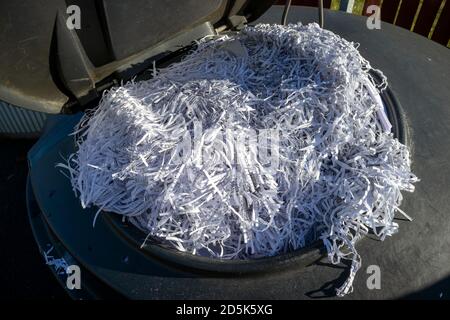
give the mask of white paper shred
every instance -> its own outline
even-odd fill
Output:
[[[83,207],[95,206],[128,217],[131,222],[154,238],[171,245],[178,250],[194,254],[224,259],[244,259],[271,256],[304,247],[316,240],[323,241],[331,262],[337,264],[344,260],[352,261],[349,279],[337,292],[340,296],[351,292],[353,279],[362,262],[355,245],[358,240],[370,231],[382,239],[397,232],[398,226],[393,219],[402,199],[401,190],[413,192],[416,178],[411,172],[409,151],[390,132],[391,127],[378,92],[386,83],[385,77],[381,86],[375,84],[369,75],[370,65],[358,52],[355,45],[314,24],[293,24],[286,26],[261,24],[254,27],[248,27],[239,33],[205,39],[199,42],[197,48],[180,62],[160,70],[153,68],[154,78],[138,82],[132,81],[110,90],[103,97],[98,108],[87,113],[76,129],[77,152],[71,155],[64,167],[69,171],[73,188],[79,196]],[[236,137],[247,132],[278,131],[278,136],[271,136],[272,152],[278,159],[278,167],[268,166],[261,162],[253,146],[265,149],[257,139],[250,140],[248,149]],[[183,161],[176,161],[180,156],[180,142],[189,135],[194,147],[186,153]],[[202,155],[208,154],[207,161],[202,161]]]
[[[42,252],[45,260],[45,263],[50,267],[54,268],[56,274],[61,275],[66,275],[68,265],[65,259],[63,258],[55,258],[51,253],[55,247],[51,246],[50,246],[48,250]]]

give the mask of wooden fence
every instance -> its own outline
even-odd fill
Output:
[[[383,21],[397,25],[424,36],[437,42],[450,47],[450,0],[323,0],[325,8],[330,8],[336,10],[346,11],[351,13],[363,15],[371,15],[367,13],[367,7],[371,5],[376,5],[381,6],[381,19]],[[317,6],[319,0],[292,0],[292,5]],[[278,0],[277,4],[284,4],[286,0]]]

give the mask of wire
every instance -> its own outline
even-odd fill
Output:
[[[291,5],[291,0],[286,0],[284,10],[282,16],[281,23],[282,25],[286,25],[287,17],[289,10],[289,9]]]
[[[319,16],[319,24],[322,29],[324,26],[324,13],[323,0],[318,0]]]

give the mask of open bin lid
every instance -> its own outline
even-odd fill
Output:
[[[222,30],[230,29],[254,20],[264,13],[275,0],[138,0],[128,1],[106,0],[32,0],[27,1],[0,1],[0,99],[15,105],[38,111],[50,113],[60,113],[71,112],[77,106],[82,106],[97,99],[103,90],[123,80],[127,80],[150,67],[153,62],[189,45],[195,40]]]

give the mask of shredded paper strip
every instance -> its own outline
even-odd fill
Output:
[[[379,93],[386,84],[385,77],[382,86],[376,84],[369,74],[370,64],[359,53],[355,45],[315,24],[292,24],[287,26],[260,24],[237,33],[203,39],[192,52],[179,62],[157,71],[151,80],[127,83],[106,92],[97,108],[87,113],[76,129],[77,151],[62,166],[69,171],[72,185],[83,207],[97,206],[100,210],[121,214],[151,237],[184,252],[223,259],[245,259],[271,256],[305,247],[315,241],[323,241],[331,262],[338,265],[343,259],[352,261],[349,279],[336,293],[343,295],[351,291],[354,277],[362,262],[354,244],[370,231],[382,240],[398,231],[394,218],[402,199],[401,190],[413,192],[416,178],[411,172],[408,148],[394,138]]]

